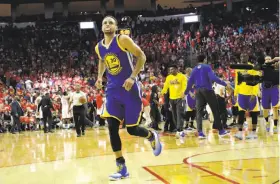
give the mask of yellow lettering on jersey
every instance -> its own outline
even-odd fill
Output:
[[[178,80],[176,79],[172,80],[170,80],[170,85],[173,85],[180,84]]]

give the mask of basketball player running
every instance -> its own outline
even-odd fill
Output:
[[[279,85],[274,85],[271,83],[266,81],[262,83],[262,97],[263,115],[265,120],[267,124],[267,129],[268,131],[277,133],[279,131],[280,127],[280,125],[277,131],[277,127],[279,116],[278,110],[279,108]],[[273,119],[274,129],[270,130],[270,124],[268,123],[269,115],[269,111],[271,108],[272,106],[273,112]],[[267,63],[272,60],[270,56],[266,56],[268,57],[265,57],[265,62]]]
[[[125,35],[116,35],[115,33],[117,29],[117,22],[115,18],[110,16],[108,16],[103,19],[102,26],[102,30],[104,34],[104,39],[102,40],[96,45],[95,50],[99,58],[98,77],[96,84],[97,89],[102,87],[102,77],[106,69],[107,80],[106,99],[106,105],[102,117],[107,119],[111,144],[114,153],[115,153],[118,170],[117,172],[109,176],[109,180],[117,180],[125,178],[129,176],[127,168],[125,164],[125,160],[122,154],[121,142],[119,134],[119,127],[121,120],[125,121],[128,133],[131,135],[147,138],[150,142],[155,156],[158,156],[161,152],[162,147],[160,142],[159,135],[154,131],[150,131],[145,128],[139,127],[139,123],[141,119],[141,114],[142,105],[140,89],[137,84],[137,76],[145,64],[146,57],[142,50],[135,44],[131,38]],[[132,54],[137,58],[137,62],[135,68],[133,68],[132,59]]]

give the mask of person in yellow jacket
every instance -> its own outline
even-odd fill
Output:
[[[185,101],[184,99],[185,95],[184,93],[186,89],[187,84],[187,80],[185,75],[180,72],[178,72],[178,69],[176,65],[171,65],[169,69],[170,74],[168,75],[164,84],[164,86],[161,92],[162,95],[167,93],[167,92],[169,88],[169,95],[172,112],[173,119],[176,126],[177,131],[176,135],[177,139],[179,136],[184,137],[183,127],[184,125],[183,112],[184,114]]]
[[[234,95],[236,99],[237,97],[238,111],[238,126],[239,130],[235,135],[235,137],[242,140],[243,138],[242,133],[244,120],[245,118],[245,112],[249,110],[252,121],[252,130],[246,138],[247,139],[256,139],[257,137],[256,130],[258,119],[258,115],[260,110],[259,107],[259,102],[258,97],[260,90],[260,85],[258,84],[253,86],[249,85],[245,82],[240,83],[238,80],[239,75],[243,75],[247,74],[252,75],[256,75],[260,76],[262,74],[258,71],[254,70],[236,70],[235,81],[235,86]],[[244,53],[242,53],[240,57],[242,64],[248,64],[253,65],[252,63],[248,62],[249,58],[248,54]]]

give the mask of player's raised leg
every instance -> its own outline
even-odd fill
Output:
[[[157,156],[161,153],[162,148],[159,137],[158,133],[155,131],[151,131],[143,127],[140,127],[139,124],[141,119],[142,109],[142,102],[139,93],[139,89],[136,84],[135,84],[129,92],[125,92],[126,99],[124,103],[125,103],[125,119],[128,133],[131,135],[146,138],[150,141],[153,151],[154,155]]]
[[[114,97],[114,100],[108,100],[106,105],[107,109],[103,116],[109,117],[108,120],[107,118],[111,143],[112,148],[115,154],[117,167],[118,169],[116,173],[110,175],[109,178],[111,180],[117,180],[125,178],[129,176],[128,170],[125,163],[125,160],[122,154],[121,142],[119,134],[119,128],[120,122],[122,118],[122,113],[124,113],[124,118],[127,128],[127,132],[131,135],[146,138],[150,141],[153,151],[154,155],[158,156],[161,152],[162,147],[160,141],[159,136],[154,130],[153,132],[143,127],[139,127],[140,117],[142,113],[141,110],[142,101],[137,95],[137,89],[135,85],[129,92],[124,89],[117,91],[122,97],[121,99],[117,99],[124,105],[119,105],[117,109],[116,105],[115,107],[116,103],[117,96]]]

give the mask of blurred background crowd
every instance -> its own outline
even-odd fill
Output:
[[[15,21],[20,22],[31,21],[35,23],[23,28],[16,28],[8,19],[2,18],[7,24],[0,26],[0,111],[1,117],[0,132],[5,132],[10,127],[6,125],[10,120],[11,102],[15,96],[19,96],[19,101],[24,111],[24,116],[21,120],[23,129],[35,130],[39,128],[36,113],[37,108],[36,99],[49,91],[55,107],[54,115],[59,123],[61,119],[61,100],[64,92],[70,93],[74,91],[74,84],[81,83],[82,89],[88,96],[88,101],[93,108],[98,109],[103,103],[102,95],[104,91],[98,91],[94,86],[97,75],[98,58],[94,51],[94,47],[98,41],[102,39],[101,29],[101,21],[104,15],[89,12],[85,15],[77,14],[71,14],[66,18],[59,14],[54,14],[52,21],[41,16],[21,16]],[[147,62],[144,69],[139,76],[143,85],[144,98],[148,97],[151,92],[151,86],[156,85],[162,87],[168,72],[167,68],[170,63],[177,65],[183,73],[186,67],[193,67],[196,55],[203,53],[206,57],[206,62],[212,66],[216,73],[223,74],[227,79],[232,81],[235,73],[229,68],[229,64],[240,63],[240,54],[246,52],[250,57],[250,61],[254,63],[259,54],[266,54],[272,57],[279,56],[279,21],[277,9],[267,1],[258,2],[249,8],[237,6],[231,13],[227,13],[224,5],[197,7],[190,6],[184,9],[162,8],[159,4],[156,12],[143,11],[125,12],[116,16],[121,27],[131,28],[132,38],[143,50],[147,57]],[[140,17],[150,17],[181,14],[182,13],[196,13],[201,15],[202,23],[182,24],[179,19],[144,21]],[[78,22],[86,20],[96,21],[99,30],[99,34],[91,30],[80,30]],[[95,123],[94,117],[89,119]]]

